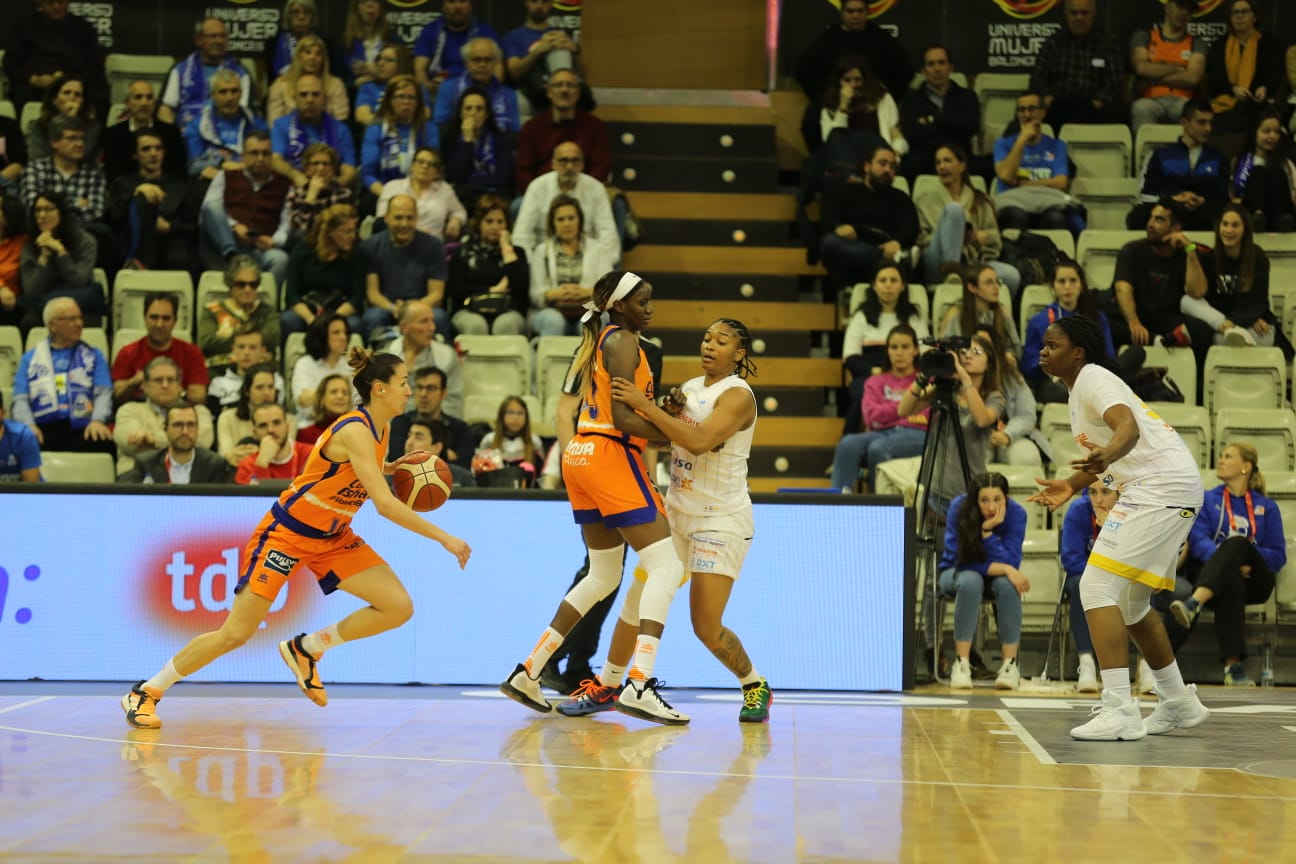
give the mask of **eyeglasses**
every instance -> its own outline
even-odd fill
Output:
[[[985,350],[980,347],[972,346],[974,347],[961,349],[961,354],[972,356],[985,356]]]
[[[493,55],[479,55],[477,56],[471,56],[467,58],[468,62],[479,63],[487,63],[494,62],[495,58]]]
[[[150,383],[157,384],[174,384],[179,382],[179,378],[176,376],[158,376],[149,379]]]
[[[231,287],[236,288],[258,288],[260,284],[260,281],[246,281],[236,280],[232,282]]]
[[[583,161],[583,157],[560,157],[553,160],[554,164],[581,164]]]

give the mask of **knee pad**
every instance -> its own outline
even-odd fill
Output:
[[[642,571],[642,567],[637,567],[633,578],[624,598],[619,617],[624,622],[637,629],[640,621],[640,601],[647,575]],[[643,572],[643,578],[639,578]]]
[[[624,551],[624,544],[608,549],[598,550],[588,549],[590,564],[588,572],[584,579],[571,588],[565,597],[565,601],[583,616],[597,603],[616,590],[621,581]]]
[[[684,569],[676,554],[672,540],[668,537],[639,551],[640,560],[647,574],[643,589],[640,612],[640,619],[655,621],[664,625],[674,596],[681,583]]]

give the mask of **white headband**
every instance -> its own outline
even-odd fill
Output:
[[[593,298],[582,306],[586,311],[582,316],[580,320],[583,325],[595,315],[602,312],[609,308],[616,302],[623,299],[631,293],[643,282],[642,278],[631,272],[627,271],[620,279],[616,288],[608,300],[605,307],[599,307]]]

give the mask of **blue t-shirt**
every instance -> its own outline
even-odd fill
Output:
[[[356,167],[355,147],[350,130],[345,124],[328,114],[324,114],[320,124],[315,127],[300,123],[298,127],[302,133],[302,140],[294,146],[291,134],[296,111],[275,120],[271,132],[273,152],[279,155],[295,167],[300,168],[301,156],[307,146],[319,142],[329,144],[339,153],[341,164]]]
[[[479,37],[489,38],[499,43],[499,37],[490,25],[473,18],[466,29],[462,31],[447,30],[444,26],[444,18],[438,18],[425,26],[415,42],[413,53],[414,58],[425,57],[430,59],[428,70],[429,77],[441,71],[456,74],[466,71],[462,50],[469,39]]]
[[[506,59],[518,57],[525,57],[529,52],[531,45],[538,41],[551,28],[547,27],[542,30],[536,30],[523,25],[506,33],[499,43]]]
[[[0,482],[16,482],[22,479],[21,475],[22,471],[41,468],[41,460],[39,444],[34,434],[25,424],[6,418],[3,422],[3,435],[0,439]]]
[[[1018,175],[1021,179],[1046,180],[1056,177],[1069,175],[1068,157],[1065,143],[1055,138],[1045,135],[1035,144],[1027,144],[1023,150]],[[997,140],[994,147],[993,159],[996,164],[1004,160],[1012,148],[1017,136],[1006,136]],[[996,180],[996,192],[1001,192],[1011,188],[1000,180]]]

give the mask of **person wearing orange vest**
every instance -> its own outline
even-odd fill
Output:
[[[1207,46],[1204,40],[1188,32],[1188,24],[1192,16],[1199,8],[1199,0],[1167,0],[1164,5],[1164,19],[1160,24],[1135,33],[1130,42],[1131,66],[1138,78],[1136,85],[1137,97],[1131,108],[1131,123],[1135,135],[1143,124],[1176,122],[1186,101],[1193,96],[1205,75]]]

